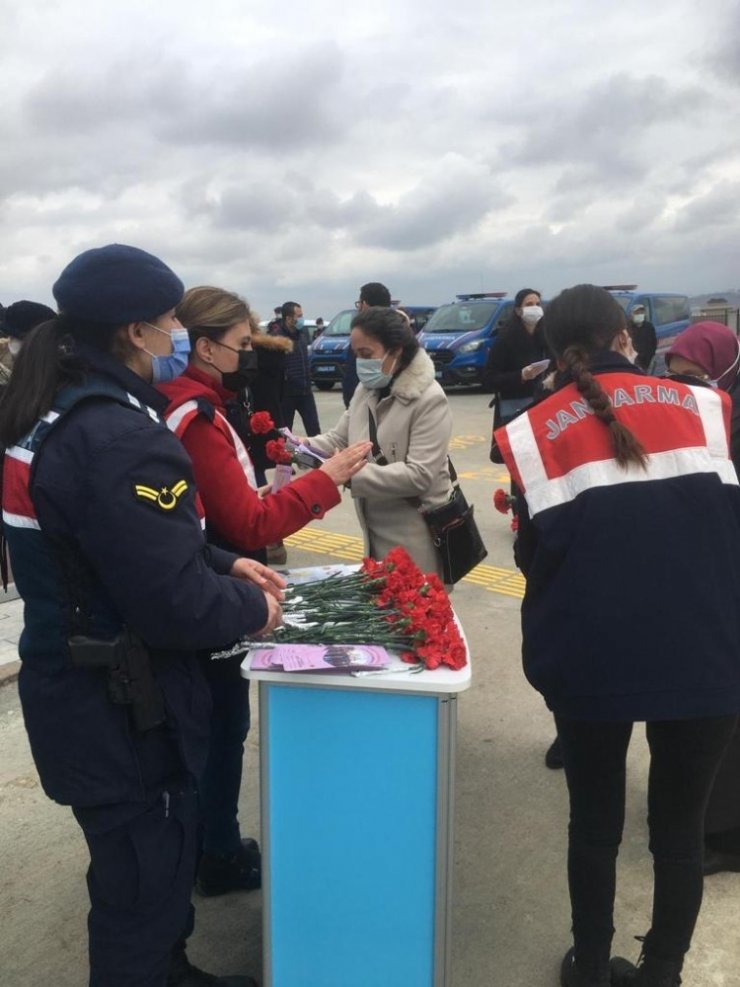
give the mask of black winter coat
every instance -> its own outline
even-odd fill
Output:
[[[543,375],[531,381],[522,381],[521,370],[526,366],[544,359],[550,356],[544,338],[540,323],[530,335],[518,320],[509,323],[502,328],[489,353],[482,381],[484,389],[495,393],[498,398],[506,399],[535,397],[538,393]],[[494,428],[501,423],[498,400],[494,413]]]

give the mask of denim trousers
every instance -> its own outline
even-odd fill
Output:
[[[645,952],[661,959],[680,961],[689,948],[702,901],[703,885],[702,861],[705,811],[718,766],[738,720],[734,715],[690,720],[648,722],[645,729],[650,752],[648,795],[649,847],[653,857],[654,883],[652,922],[645,943]],[[616,861],[624,824],[625,806],[626,755],[633,727],[631,722],[577,721],[556,717],[570,799],[568,874],[576,958],[585,968],[603,963],[609,956],[613,930],[613,912],[616,884]]]

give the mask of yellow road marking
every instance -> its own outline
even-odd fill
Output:
[[[489,437],[478,435],[459,435],[454,437],[450,440],[449,449],[465,449],[471,446],[486,442],[490,442],[490,435]]]
[[[471,470],[458,472],[458,476],[462,479],[467,479],[474,480],[478,479],[483,480],[488,480],[494,483],[508,483],[510,479],[508,472],[503,472],[500,466],[483,466]]]
[[[360,562],[363,557],[363,540],[357,536],[345,535],[308,527],[301,530],[285,539],[285,543],[289,546],[354,562]],[[481,564],[464,577],[463,582],[478,586],[488,591],[518,599],[523,599],[525,583],[524,577],[516,570]]]

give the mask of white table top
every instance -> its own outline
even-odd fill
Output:
[[[289,673],[281,671],[253,670],[249,667],[250,655],[246,656],[241,666],[241,675],[250,680],[273,684],[306,687],[381,691],[405,693],[455,694],[467,690],[471,683],[470,651],[462,626],[455,616],[466,648],[467,662],[465,667],[457,671],[444,666],[431,670],[411,673],[412,666],[404,666],[410,670],[397,671],[393,670],[375,671],[365,674],[361,672],[297,672]],[[345,570],[349,572],[355,571],[358,567],[334,565],[316,568],[310,571],[325,570],[327,575]],[[285,573],[290,581],[297,575],[300,582],[300,570],[289,570]],[[402,664],[395,655],[394,668],[401,668]]]

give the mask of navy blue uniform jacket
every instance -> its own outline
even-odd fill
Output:
[[[731,404],[728,395],[709,388],[647,376],[616,354],[605,354],[593,367],[603,388],[609,393],[617,417],[633,431],[649,454],[647,469],[632,465],[623,470],[613,457],[609,429],[596,418],[572,381],[495,433],[510,473],[523,492],[519,528],[518,561],[528,580],[522,608],[523,656],[526,675],[558,716],[589,720],[664,720],[740,713],[740,488],[728,451]]]
[[[171,776],[201,776],[207,751],[210,695],[195,655],[197,650],[219,647],[260,629],[268,620],[264,594],[251,584],[226,576],[235,556],[209,549],[204,540],[190,460],[180,442],[157,417],[166,400],[119,362],[90,350],[87,355],[93,371],[80,388],[63,390],[55,407],[61,417],[48,416],[27,440],[7,451],[3,489],[3,514],[16,584],[25,603],[25,624],[19,648],[22,661],[19,689],[32,751],[46,793],[60,803],[87,806],[144,800]],[[125,623],[150,647],[155,674],[164,696],[168,722],[143,734],[134,732],[127,706],[114,705],[106,696],[107,671],[72,666],[67,641],[72,629],[69,581],[60,570],[59,544],[70,548],[63,557],[79,567],[89,635],[111,640]]]

